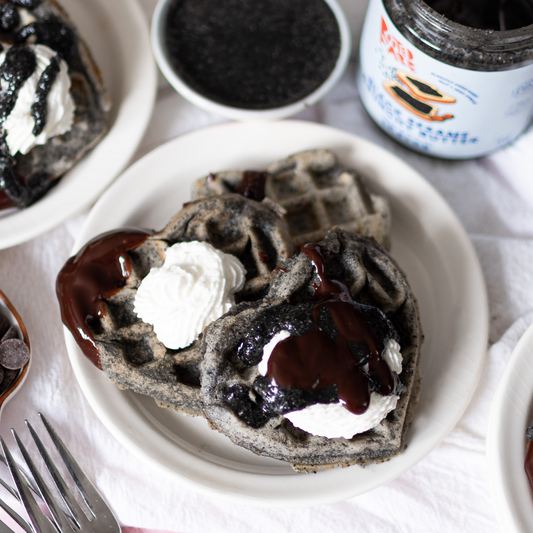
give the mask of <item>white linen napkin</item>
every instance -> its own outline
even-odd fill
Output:
[[[437,160],[413,152],[393,141],[372,122],[360,104],[354,80],[355,65],[353,61],[343,79],[323,101],[294,118],[328,124],[370,139],[407,161],[431,182],[451,205],[472,239],[486,279],[491,312],[490,335],[491,347],[479,387],[462,420],[437,448],[411,470],[386,485],[361,496],[330,505],[298,509],[249,508],[190,491],[162,471],[155,470],[124,448],[105,428],[82,395],[68,361],[54,288],[57,273],[68,257],[75,238],[86,217],[85,212],[32,241],[0,252],[0,289],[7,293],[27,323],[35,358],[24,389],[6,406],[0,424],[0,432],[10,443],[9,428],[14,427],[26,438],[23,420],[26,416],[37,423],[36,411],[44,411],[104,495],[124,525],[186,533],[213,531],[232,533],[283,531],[297,533],[356,530],[377,533],[443,533],[470,531],[485,533],[498,531],[487,484],[484,444],[489,410],[496,383],[516,341],[533,318],[529,312],[533,310],[533,171],[529,161],[533,145],[533,132],[528,132],[512,145],[488,157],[472,161],[454,162]],[[150,127],[138,152],[137,158],[165,141],[192,130],[225,121],[188,104],[162,80],[158,100]],[[149,17],[156,0],[141,0]]]

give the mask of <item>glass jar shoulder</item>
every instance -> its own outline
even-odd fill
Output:
[[[404,37],[424,53],[442,62],[464,69],[482,71],[503,71],[522,67],[533,63],[533,25],[510,31],[480,30],[452,22],[432,9],[423,0],[372,0],[382,2],[391,20]]]

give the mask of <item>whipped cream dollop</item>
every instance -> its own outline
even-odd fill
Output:
[[[386,417],[388,413],[395,409],[399,398],[398,395],[384,396],[376,392],[372,392],[369,406],[365,413],[357,415],[345,408],[341,402],[326,404],[315,404],[308,406],[301,410],[285,413],[284,417],[290,420],[293,425],[313,435],[331,438],[341,438],[350,439],[355,435],[369,430],[376,426]],[[382,356],[392,371],[400,374],[402,370],[402,358],[400,345],[393,339],[389,339],[383,351]],[[263,377],[267,375],[269,358],[278,343],[290,337],[290,331],[282,330],[274,335],[270,342],[263,347],[263,357],[258,366],[258,371]]]
[[[134,311],[141,320],[152,325],[159,340],[169,349],[178,349],[187,347],[195,341],[206,326],[227,312],[234,304],[234,294],[244,287],[246,269],[235,256],[224,253],[207,243],[193,241],[175,244],[166,250],[166,258],[162,267],[151,269],[149,273],[142,281],[138,289],[134,304]]]
[[[45,144],[50,138],[67,132],[73,124],[75,105],[70,93],[71,81],[69,76],[67,64],[62,58],[59,63],[59,72],[56,77],[47,96],[47,111],[46,122],[42,131],[36,137],[33,133],[35,120],[30,111],[34,103],[39,82],[43,73],[57,53],[45,45],[38,44],[36,45],[26,45],[34,52],[36,59],[36,67],[33,73],[24,83],[18,92],[15,106],[2,125],[6,133],[6,141],[11,155],[14,156],[18,152],[26,154],[35,146]],[[9,46],[4,46],[4,50],[0,54],[0,64],[4,63]],[[2,91],[6,90],[6,81],[2,79],[0,84]]]

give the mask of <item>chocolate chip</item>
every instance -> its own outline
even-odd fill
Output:
[[[0,339],[0,344],[10,339],[18,338],[18,334],[16,329],[12,326],[10,326],[8,330],[5,333]]]
[[[22,368],[29,360],[30,354],[29,349],[25,342],[19,339],[8,339],[0,344],[0,364],[4,367],[8,369],[14,370]]]
[[[7,332],[11,325],[9,321],[4,315],[0,314],[0,340],[6,332]]]
[[[0,383],[0,396],[10,387],[16,378],[20,374],[20,370],[15,370],[3,369],[3,379]]]

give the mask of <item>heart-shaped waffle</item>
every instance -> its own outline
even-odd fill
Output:
[[[108,127],[107,113],[110,107],[100,72],[85,44],[65,12],[55,0],[29,0],[25,2],[2,3],[4,16],[10,9],[12,23],[9,28],[4,27],[6,21],[2,20],[2,42],[12,44],[42,44],[50,48],[66,61],[71,84],[70,91],[75,107],[73,124],[66,133],[51,137],[45,144],[35,146],[26,154],[17,153],[12,157],[3,138],[0,143],[0,159],[2,163],[2,177],[0,188],[0,205],[25,207],[36,201],[104,135]]]
[[[274,267],[293,254],[292,243],[285,224],[267,205],[249,200],[239,195],[224,195],[191,202],[178,213],[163,230],[152,235],[133,251],[128,252],[131,262],[131,273],[124,287],[106,300],[106,312],[103,318],[91,326],[99,354],[101,367],[117,385],[154,398],[161,405],[193,415],[201,414],[199,364],[202,358],[200,340],[181,350],[170,350],[159,341],[152,326],[139,319],[133,309],[138,286],[152,267],[160,267],[164,261],[166,249],[176,243],[194,241],[207,242],[219,250],[236,256],[247,270],[244,288],[235,295],[237,301],[249,301],[262,298],[268,290]]]
[[[397,394],[399,398],[395,408],[374,428],[349,438],[330,438],[313,435],[294,426],[282,413],[301,409],[301,404],[338,402],[338,398],[320,397],[309,398],[309,393],[290,387],[281,392],[288,408],[276,404],[282,387],[259,370],[264,347],[275,335],[287,330],[297,338],[310,330],[323,331],[312,322],[319,315],[315,314],[315,293],[321,282],[319,270],[304,252],[280,265],[267,296],[262,301],[242,303],[205,329],[203,340],[204,355],[201,367],[204,412],[212,427],[227,435],[233,442],[258,454],[290,462],[296,470],[309,471],[353,464],[385,461],[400,453],[406,445],[405,436],[419,392],[419,354],[421,335],[417,304],[405,276],[388,254],[371,239],[335,229],[319,245],[327,274],[332,280],[340,280],[347,287],[351,299],[359,305],[372,307],[374,315],[381,317],[372,328],[383,333],[382,340],[392,331],[400,343],[403,360],[403,369],[397,378]],[[306,366],[311,356],[307,349],[301,352]],[[329,388],[315,394],[337,394],[336,389]],[[364,368],[365,374],[373,372]]]
[[[387,202],[383,197],[368,192],[358,173],[339,164],[335,155],[330,150],[317,149],[300,152],[270,165],[265,173],[256,172],[264,181],[264,195],[282,207],[287,224],[296,249],[307,242],[317,242],[325,237],[328,231],[335,226],[348,231],[375,238],[378,243],[388,249],[390,244],[390,210]],[[243,183],[250,171],[227,171],[212,174],[195,182],[192,193],[194,198],[199,198],[242,190],[247,195],[246,187]]]

